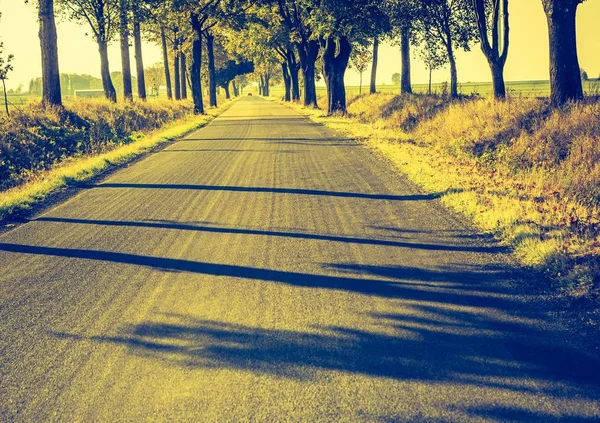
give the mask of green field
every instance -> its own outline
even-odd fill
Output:
[[[550,96],[550,86],[549,81],[511,81],[507,83],[508,95],[513,96],[544,97]],[[488,82],[468,82],[459,84],[459,93],[466,95],[478,94],[484,96],[490,96],[493,92],[492,84]],[[30,101],[38,101],[40,96],[31,96],[26,93],[22,94],[8,94],[9,108],[21,107]],[[600,96],[600,80],[595,79],[582,82],[585,94],[589,96]],[[399,93],[399,87],[391,85],[379,85],[377,88],[378,92],[389,93]],[[428,89],[427,84],[413,84],[413,90],[417,93],[426,93]],[[275,86],[271,88],[271,95],[278,96],[283,96],[283,86]],[[432,84],[432,93],[440,94],[444,92],[444,84]],[[346,86],[347,93],[351,95],[355,95],[359,93],[359,86]],[[244,89],[244,93],[252,93],[256,94],[258,88],[251,86]],[[166,94],[161,91],[160,97],[148,96],[149,100],[166,99]],[[321,95],[326,95],[326,87],[322,86],[317,86],[317,92]],[[3,93],[0,91],[0,98],[2,109],[4,108],[4,100]],[[368,92],[368,85],[362,87],[362,93]],[[75,97],[65,95],[64,99],[67,101]]]
[[[549,81],[510,81],[506,83],[509,96],[548,97],[550,94],[550,85]],[[469,82],[459,84],[459,93],[466,95],[478,94],[484,96],[488,96],[493,94],[493,88],[491,82]],[[600,95],[600,80],[594,80],[584,81],[583,86],[586,95],[596,96]],[[391,85],[379,85],[376,91],[386,93],[399,93],[399,87]],[[428,89],[428,84],[413,84],[413,90],[418,93],[426,93]],[[432,84],[432,92],[439,94],[444,92],[444,84]],[[346,86],[347,94],[358,94],[359,90],[359,86]],[[271,89],[273,95],[283,95],[283,87],[277,86]],[[326,88],[320,85],[317,89],[318,94],[326,95]],[[363,85],[362,90],[363,93],[368,92],[368,85]]]
[[[16,109],[23,107],[31,101],[38,102],[41,100],[41,96],[34,95],[30,95],[27,93],[20,94],[8,94],[9,110]],[[166,99],[166,93],[161,92],[159,97],[156,96],[148,95],[148,100],[153,101]],[[4,106],[4,94],[0,90],[0,116],[2,115],[5,109]],[[63,101],[67,104],[76,98],[75,96],[63,96]],[[79,98],[88,101],[94,101],[94,98]],[[121,99],[123,94],[118,94]],[[102,95],[101,99],[105,98]]]

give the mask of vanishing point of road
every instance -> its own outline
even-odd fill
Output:
[[[315,421],[367,422],[600,421],[600,365],[594,353],[569,342],[570,334],[547,318],[535,296],[516,293],[523,277],[494,241],[480,235],[440,205],[436,195],[423,195],[373,152],[280,105],[257,98],[244,98],[205,128],[79,192],[76,196],[0,237],[0,421],[35,422],[176,422]]]

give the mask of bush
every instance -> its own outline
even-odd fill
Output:
[[[43,108],[33,103],[13,112],[9,118],[0,119],[0,190],[11,188],[31,178],[31,176],[69,158],[100,153],[131,142],[137,138],[140,132],[156,130],[167,123],[181,118],[191,113],[192,109],[188,103],[174,102],[163,102],[112,103],[100,100],[94,101],[77,100],[70,103],[66,109],[52,108]]]

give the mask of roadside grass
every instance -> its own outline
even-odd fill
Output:
[[[483,231],[495,234],[503,243],[511,248],[519,262],[544,273],[549,283],[540,288],[546,292],[574,300],[592,300],[593,305],[600,301],[600,102],[592,100],[560,109],[551,109],[546,100],[522,97],[497,102],[490,98],[470,97],[454,101],[422,95],[400,96],[383,93],[374,95],[349,96],[348,116],[327,116],[323,110],[304,108],[298,104],[289,105],[315,120],[362,142],[388,159],[403,173],[429,192],[444,192],[441,202],[467,216]],[[320,98],[320,106],[325,110],[325,98]]]
[[[198,116],[191,114],[189,105],[183,104],[179,106],[187,110],[178,119],[162,123],[162,128],[151,131],[130,133],[127,137],[134,137],[130,142],[122,144],[115,139],[113,144],[108,148],[88,154],[67,158],[45,170],[30,174],[26,182],[20,185],[0,192],[0,221],[26,213],[33,206],[40,203],[52,195],[66,188],[91,179],[96,176],[111,168],[125,164],[163,144],[177,139],[192,131],[204,126],[232,105],[235,100],[224,102],[220,107],[207,110],[207,114]],[[88,102],[84,102],[83,107],[78,108],[78,113],[85,114],[83,110],[87,107],[94,109]]]

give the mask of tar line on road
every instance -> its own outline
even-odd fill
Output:
[[[516,294],[517,275],[502,249],[442,209],[435,195],[423,195],[366,149],[280,105],[254,97],[242,99],[205,128],[86,189],[68,201],[0,237],[0,421],[313,421],[565,421],[590,422],[599,419],[599,360],[591,353],[568,345],[566,332],[548,320],[534,296]]]

